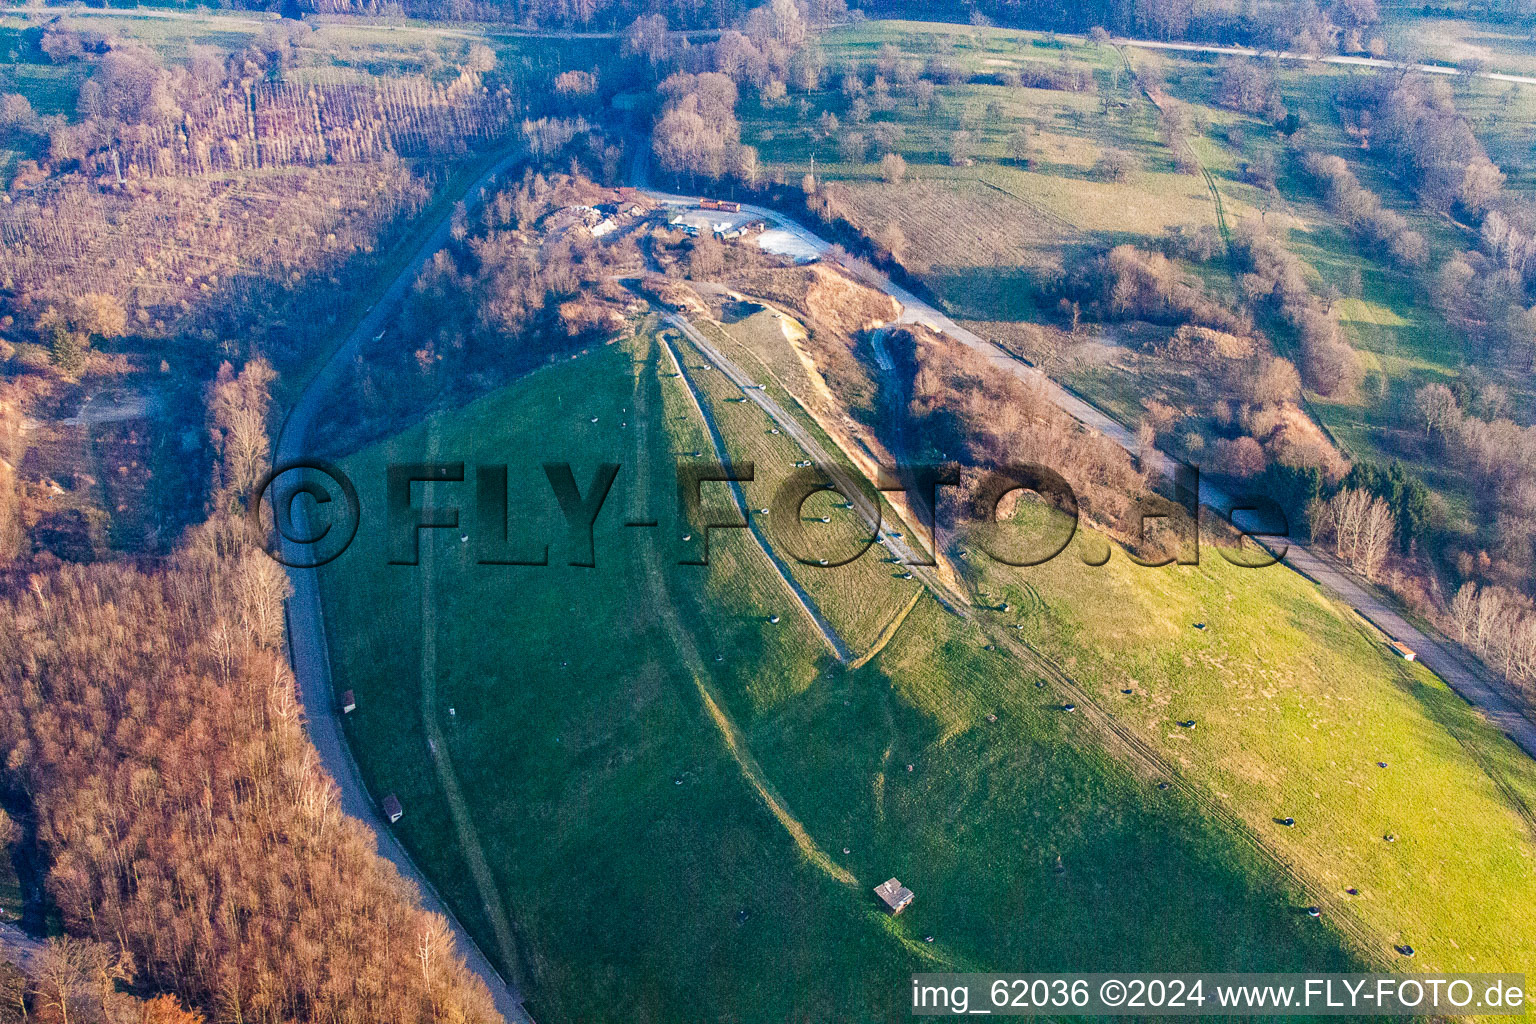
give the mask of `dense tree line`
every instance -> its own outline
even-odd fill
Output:
[[[1529,596],[1504,586],[1490,586],[1468,581],[1457,592],[1450,604],[1447,614],[1450,631],[1461,643],[1510,680],[1528,688],[1536,687],[1536,608]]]
[[[1344,337],[1333,311],[1310,288],[1303,263],[1259,223],[1251,219],[1242,223],[1234,234],[1232,249],[1240,264],[1239,291],[1249,304],[1269,310],[1295,335],[1300,352],[1302,376],[1309,387],[1326,396],[1349,395],[1364,377],[1358,355]]]
[[[1458,209],[1472,217],[1479,217],[1497,201],[1505,177],[1491,161],[1464,118],[1456,110],[1451,85],[1440,77],[1418,74],[1375,74],[1351,76],[1338,92],[1337,100],[1352,130],[1373,149],[1382,152],[1403,172],[1425,208],[1438,212]]]
[[[1264,117],[1271,121],[1279,121],[1286,113],[1272,66],[1265,62],[1240,58],[1223,61],[1216,99],[1221,106],[1244,113]]]
[[[295,16],[307,13],[334,14],[397,15],[426,19],[507,22],[534,27],[563,27],[596,31],[619,29],[640,17],[657,15],[679,29],[717,28],[735,23],[759,0],[228,0],[226,6],[254,10],[265,10]],[[849,7],[844,0],[794,0],[802,11],[813,22],[824,23],[844,17]]]
[[[369,830],[339,811],[334,783],[321,771],[303,730],[293,682],[280,653],[285,575],[227,523],[214,523],[199,532],[171,567],[150,575],[117,564],[67,568],[39,576],[0,605],[0,744],[6,756],[7,780],[33,804],[39,838],[54,862],[47,883],[68,928],[130,954],[129,981],[178,995],[222,1021],[493,1021],[499,1019],[484,988],[457,959],[445,922],[415,908],[415,893],[377,853]]]
[[[638,272],[642,264],[635,225],[594,238],[590,227],[598,221],[594,205],[615,202],[616,194],[580,176],[539,174],[530,170],[489,197],[473,220],[463,216],[455,221],[451,245],[435,254],[415,281],[395,324],[364,351],[364,361],[342,400],[350,415],[326,421],[327,443],[346,447],[385,434],[437,404],[461,401],[538,366],[550,358],[626,330],[624,314],[636,299],[616,278]]]
[[[681,68],[664,79],[657,88],[662,103],[653,132],[653,150],[661,167],[674,174],[719,179],[728,175],[755,187],[758,174],[757,152],[742,143],[735,111],[741,86],[751,86],[769,106],[783,103],[790,87],[809,92],[821,85],[823,70],[818,50],[808,46],[813,13],[801,0],[771,0],[745,13],[739,27],[724,32],[705,48],[695,68]],[[634,57],[644,57],[654,71],[686,63],[660,14],[639,18],[625,33],[624,51]]]
[[[1406,269],[1421,269],[1429,260],[1428,246],[1422,234],[1410,229],[1405,217],[1382,206],[1379,197],[1362,186],[1342,157],[1307,151],[1301,158],[1302,168],[1321,186],[1328,206],[1363,244],[1385,252],[1391,260]]]
[[[1149,489],[1129,456],[1117,443],[1088,430],[1054,404],[1050,398],[962,343],[919,327],[902,327],[890,331],[887,344],[909,380],[907,414],[930,444],[967,465],[984,469],[1019,462],[1047,467],[1061,474],[1074,489],[1084,518],[1128,538],[1132,510]]]
[[[1489,210],[1480,226],[1478,248],[1457,253],[1443,263],[1430,283],[1432,299],[1449,320],[1463,329],[1469,339],[1468,356],[1482,363],[1525,374],[1536,368],[1536,210],[1523,203],[1506,202],[1502,209]]]
[[[1161,253],[1121,244],[1110,251],[1090,269],[1090,291],[1107,317],[1126,317],[1176,325],[1193,324],[1239,335],[1249,335],[1254,327],[1251,318],[1213,298],[1199,285],[1186,280],[1177,265]]]
[[[1500,388],[1493,384],[1480,395],[1461,394],[1444,384],[1431,383],[1418,390],[1415,403],[1420,422],[1430,442],[1465,471],[1477,498],[1477,521],[1483,524],[1475,551],[1465,551],[1457,566],[1461,576],[1526,590],[1536,575],[1536,427],[1522,427],[1504,414]]]

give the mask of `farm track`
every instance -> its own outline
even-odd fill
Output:
[[[1214,204],[1217,227],[1223,241],[1223,246],[1230,262],[1231,233],[1226,215],[1222,196],[1213,176],[1191,143],[1181,135],[1179,140],[1199,169]],[[1137,84],[1142,94],[1160,114],[1164,110],[1155,96],[1141,81],[1122,46],[1116,46],[1117,52],[1126,71]]]
[[[742,484],[732,481],[729,486],[737,509],[748,525],[748,531],[785,588],[796,602],[837,659],[845,664],[853,660],[853,653],[822,613],[814,600],[794,578],[788,567],[774,551],[764,536],[757,517],[751,515]],[[724,465],[731,465],[723,436],[714,417],[704,403],[686,365],[668,340],[662,338],[661,342],[669,355],[709,436],[717,459]]]
[[[1012,631],[998,628],[994,623],[982,622],[983,632],[1061,690],[1101,732],[1107,734],[1137,766],[1168,782],[1169,786],[1187,798],[1205,815],[1245,847],[1249,848],[1327,914],[1327,920],[1351,940],[1358,955],[1375,969],[1386,969],[1391,963],[1382,951],[1392,943],[1358,917],[1343,899],[1319,887],[1276,851],[1270,848],[1246,821],[1181,774],[1178,769],[1132,727],[1121,721],[1048,656]]]
[[[421,638],[419,711],[433,767],[444,796],[458,841],[492,930],[503,967],[515,974],[519,962],[512,928],[493,873],[485,856],[484,846],[458,779],[438,716],[437,699],[439,668],[437,653],[437,608],[433,575],[434,543],[429,539],[418,542],[420,549],[417,576],[420,583]],[[428,420],[428,461],[436,461],[440,442],[436,420]]]
[[[720,732],[722,741],[744,777],[770,813],[788,833],[807,861],[841,884],[857,888],[859,880],[833,861],[817,844],[779,795],[753,757],[747,744],[708,681],[708,669],[691,634],[684,627],[668,594],[667,577],[661,563],[658,544],[644,544],[646,569],[641,585],[651,590],[654,598],[651,604],[684,661],[708,717]],[[641,486],[648,489],[651,478],[650,453],[646,429],[634,431],[635,444],[634,457]],[[641,377],[636,375],[634,403],[637,423],[644,426],[653,422],[649,412],[649,392]],[[657,336],[681,373],[681,363],[672,347]],[[699,409],[698,398],[687,384],[694,406]],[[641,506],[646,507],[648,495],[642,495]]]

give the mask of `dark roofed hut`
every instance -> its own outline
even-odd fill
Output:
[[[403,815],[403,809],[399,800],[393,793],[383,799],[381,803],[382,810],[390,824],[397,823]]]
[[[874,891],[893,916],[902,912],[913,901],[914,893],[903,885],[894,877],[874,887]]]

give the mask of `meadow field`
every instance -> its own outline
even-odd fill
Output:
[[[1381,951],[1354,951],[1333,924],[1305,917],[1306,891],[1177,788],[1161,790],[1142,768],[1114,757],[1035,672],[1005,655],[983,627],[923,597],[877,657],[857,669],[838,664],[788,597],[769,560],[741,531],[714,531],[708,567],[681,565],[697,529],[676,522],[674,458],[709,449],[708,435],[662,344],[649,333],[554,365],[468,407],[439,415],[346,461],[367,509],[382,509],[384,464],[433,459],[512,463],[510,533],[529,558],[551,537],[548,567],[476,565],[480,530],[466,514],[461,530],[423,530],[423,565],[389,565],[383,526],[366,515],[356,543],[323,574],[337,685],[358,695],[346,728],[374,794],[398,793],[407,811],[397,831],[488,950],[499,950],[497,917],[511,925],[506,967],[524,984],[535,1017],[669,1021],[687,1015],[753,1020],[892,1019],[902,1013],[906,974],[922,967],[1077,969],[1085,967],[1352,968]],[[538,462],[568,459],[581,487],[597,461],[624,465],[596,527],[596,568],[572,568]],[[894,920],[880,911],[869,888],[894,874],[919,894],[911,910]],[[864,606],[884,612],[910,595],[910,582],[871,572]],[[471,505],[473,484],[417,486],[416,503]],[[719,415],[744,419],[735,445],[769,435],[735,402]],[[730,514],[725,485],[706,485],[705,509]],[[477,884],[474,859],[488,866],[491,885]],[[763,467],[780,452],[752,449]]]
[[[1435,963],[1528,965],[1536,961],[1536,934],[1525,928],[1488,928],[1492,921],[1515,922],[1536,886],[1536,767],[1424,667],[1397,659],[1370,625],[1288,568],[1236,568],[1206,544],[1200,566],[1151,569],[1134,565],[1119,552],[1101,569],[1064,556],[1042,566],[1014,571],[983,559],[967,562],[987,594],[1021,610],[1019,633],[1160,752],[1202,795],[1236,812],[1261,841],[1324,890],[1329,900],[1391,946],[1408,945]]]
[[[1466,371],[1465,339],[1430,300],[1426,276],[1458,250],[1477,247],[1476,234],[1450,218],[1426,215],[1389,166],[1344,132],[1333,104],[1336,92],[1362,69],[1288,63],[1273,66],[1280,94],[1302,127],[1289,138],[1264,119],[1224,108],[1217,102],[1223,61],[1213,56],[1094,45],[1077,39],[1003,29],[872,21],[826,32],[821,42],[830,67],[871,66],[883,51],[918,69],[934,54],[969,77],[963,82],[938,81],[928,108],[905,96],[861,125],[848,122],[849,102],[834,77],[802,107],[740,104],[744,139],[759,147],[767,171],[793,182],[813,167],[822,186],[833,186],[850,219],[878,237],[883,224],[896,224],[906,239],[904,261],[948,312],[1005,345],[1021,323],[1063,324],[1062,312],[1042,293],[1095,255],[1121,242],[1156,248],[1167,230],[1234,229],[1246,219],[1260,220],[1302,260],[1316,292],[1338,289],[1337,317],[1365,372],[1361,388],[1329,398],[1309,393],[1307,407],[1351,459],[1402,463],[1438,491],[1447,529],[1467,534],[1472,499],[1463,476],[1433,457],[1412,431],[1414,393],[1427,383],[1456,383]],[[1133,326],[1087,324],[1043,355],[1053,375],[1132,428],[1150,400],[1164,402],[1199,421],[1210,405],[1194,401],[1185,368],[1147,359]],[[1405,271],[1350,236],[1295,158],[1304,149],[1342,156],[1365,186],[1429,242],[1429,272]],[[1517,192],[1531,189],[1532,153],[1525,125],[1536,88],[1460,77],[1452,82],[1458,104]],[[835,137],[819,138],[815,123],[825,109],[843,118],[842,128],[871,137],[895,129],[894,150],[907,161],[902,183],[883,183],[877,149],[863,162],[847,162]],[[1221,258],[1202,264],[1175,260],[1183,274],[1221,301],[1238,301],[1236,272]],[[992,77],[1009,71],[1082,72],[1092,83],[1082,90],[1008,87]],[[1536,416],[1536,395],[1528,376],[1491,371],[1481,376],[1504,387],[1517,422]],[[1131,72],[1181,110],[1182,134],[1175,140],[1159,129],[1158,110]],[[1476,30],[1458,21],[1459,30],[1516,55],[1529,43],[1500,29]],[[1131,155],[1134,170],[1118,181],[1097,172],[1096,165],[1110,149]],[[1264,321],[1277,353],[1299,359],[1289,327]],[[947,146],[957,131],[972,136],[966,160],[952,160]],[[1253,179],[1248,168],[1268,161],[1276,170],[1273,189]],[[1027,160],[1011,154],[1008,140],[1022,129],[1029,137]],[[1431,31],[1426,20],[1409,18],[1405,31]],[[1179,170],[1181,150],[1199,162]]]

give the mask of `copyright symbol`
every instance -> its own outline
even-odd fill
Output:
[[[1104,1005],[1113,1007],[1121,1005],[1126,997],[1126,987],[1124,983],[1115,979],[1109,979],[1102,984],[1100,990],[1100,1000]]]
[[[319,460],[298,460],[275,465],[253,487],[247,503],[247,519],[258,536],[270,536],[263,526],[262,506],[270,491],[271,521],[276,535],[264,548],[271,558],[286,567],[305,569],[319,567],[335,559],[350,545],[360,524],[361,506],[356,489],[346,474],[332,464]],[[299,501],[301,494],[310,500]]]

